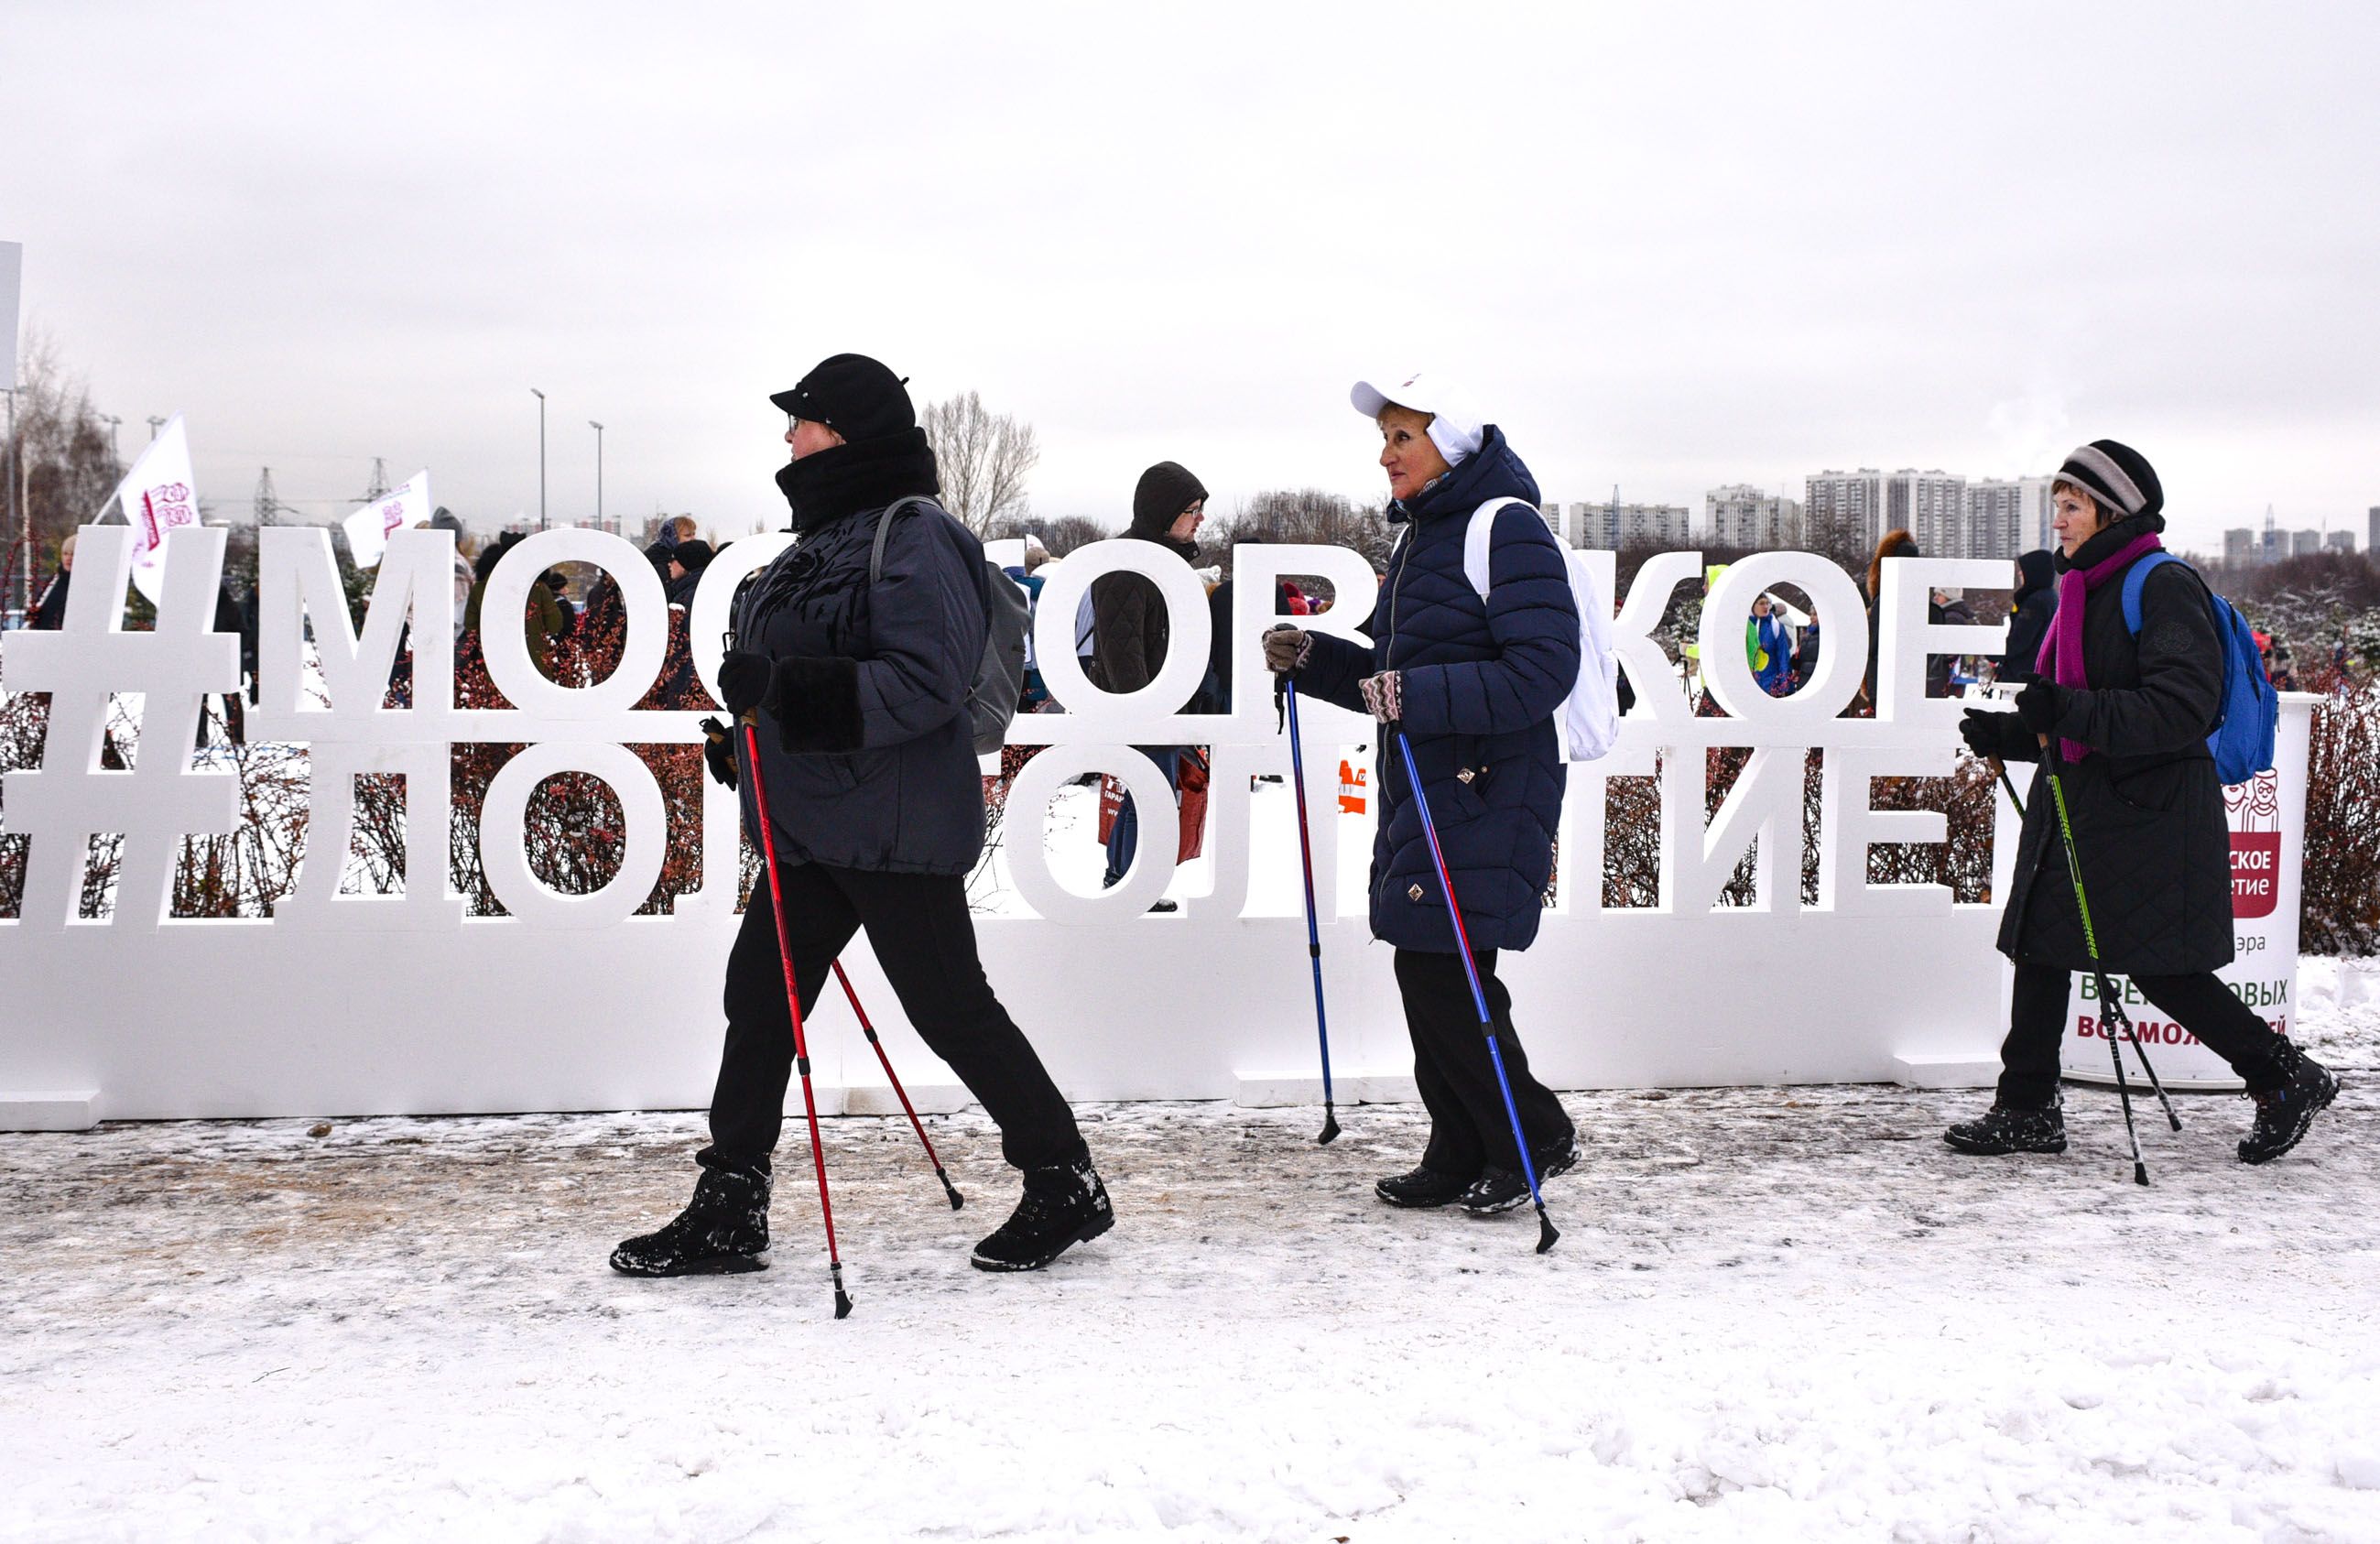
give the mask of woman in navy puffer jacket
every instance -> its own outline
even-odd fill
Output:
[[[1498,950],[1526,948],[1537,931],[1565,780],[1554,720],[1578,672],[1580,625],[1561,550],[1536,512],[1537,486],[1498,427],[1471,422],[1418,376],[1386,393],[1359,383],[1353,401],[1379,426],[1392,497],[1389,519],[1407,527],[1391,556],[1363,643],[1283,626],[1266,634],[1267,662],[1306,693],[1402,726],[1411,743],[1502,1050],[1504,1065],[1538,1175],[1550,1179],[1576,1161],[1575,1131],[1556,1097],[1531,1076],[1510,1018],[1510,993],[1494,974]],[[1528,1199],[1504,1106],[1466,979],[1454,927],[1393,740],[1383,736],[1379,823],[1369,882],[1374,935],[1390,943],[1433,1135],[1417,1168],[1378,1183],[1378,1195],[1392,1206],[1438,1207],[1458,1202],[1477,1216],[1508,1210]],[[1484,599],[1464,574],[1465,541],[1473,513],[1492,500],[1520,500],[1494,513]]]

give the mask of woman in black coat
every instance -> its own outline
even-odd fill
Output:
[[[1982,1119],[1949,1126],[1945,1140],[1966,1153],[2061,1152],[2067,1144],[2058,1100],[2060,1044],[2068,1024],[2070,971],[2093,967],[2047,778],[2056,769],[2062,785],[2101,968],[2128,976],[2148,1000],[2222,1056],[2243,1079],[2257,1106],[2252,1131],[2238,1147],[2241,1161],[2260,1164],[2289,1151],[2338,1091],[2338,1080],[2250,1010],[2214,973],[2233,958],[2231,882],[2224,795],[2206,740],[2220,710],[2225,658],[2204,584],[2186,564],[2162,563],[2144,578],[2137,638],[2122,614],[2125,571],[2160,547],[2162,489],[2144,457],[2115,441],[2097,441],[2072,453],[2054,485],[2059,593],[2056,619],[2013,714],[1969,709],[1961,733],[1978,756],[2037,760],[1998,945],[2015,964],[2011,1017],[1995,1106]]]
[[[757,845],[768,821],[803,1012],[810,1012],[835,960],[861,929],[921,1039],[960,1077],[1001,1130],[1003,1158],[1023,1172],[1025,1194],[1011,1219],[976,1246],[972,1263],[983,1270],[1033,1270],[1111,1226],[1113,1213],[1066,1100],[986,980],[965,889],[983,848],[982,788],[966,704],[986,642],[989,570],[978,538],[936,505],[937,464],[901,380],[875,359],[839,354],[772,400],[789,415],[794,460],[777,475],[799,540],[745,585],[734,602],[734,644],[719,668],[719,695],[732,715],[754,722],[769,806],[760,808],[738,730],[736,756],[712,758],[713,775],[741,790],[744,825]],[[754,1270],[765,1264],[771,1163],[794,1064],[792,1025],[771,886],[756,886],[727,962],[723,998],[728,1027],[693,1204],[664,1229],[621,1244],[611,1261],[623,1273],[651,1276]]]

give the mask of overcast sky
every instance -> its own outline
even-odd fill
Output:
[[[2275,505],[2285,526],[2362,524],[2380,483],[2380,6],[2351,4],[1251,6],[176,5],[12,0],[0,12],[0,237],[25,243],[25,308],[136,444],[148,414],[188,413],[202,493],[242,511],[265,464],[285,499],[327,518],[362,492],[375,455],[396,480],[427,464],[440,500],[485,527],[538,505],[537,401],[548,392],[551,514],[592,510],[596,418],[607,423],[606,507],[687,512],[729,532],[778,519],[783,419],[764,400],[827,352],[872,352],[910,376],[919,402],[971,388],[1039,432],[1035,509],[1121,522],[1141,468],[1178,458],[1207,481],[1218,510],[1263,487],[1312,484],[1378,498],[1377,435],[1345,403],[1353,378],[1424,368],[1458,374],[1556,498],[1688,502],[1737,480],[1792,492],[1820,468],[1935,466],[1977,477],[2047,471],[2081,438],[2126,439],[2160,468],[2179,533],[2200,545]]]

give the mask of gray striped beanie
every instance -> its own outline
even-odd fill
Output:
[[[2097,440],[2072,451],[2057,474],[2057,480],[2074,483],[2090,493],[2107,512],[2110,520],[2162,511],[2162,486],[2149,463],[2136,450],[2113,440]]]

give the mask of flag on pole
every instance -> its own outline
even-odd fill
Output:
[[[132,578],[137,587],[153,604],[161,600],[164,541],[176,530],[201,523],[182,416],[176,413],[141,454],[114,495],[134,532]]]
[[[397,529],[429,519],[433,512],[426,468],[378,501],[358,509],[342,520],[353,560],[358,569],[375,568],[384,555],[388,537]]]

